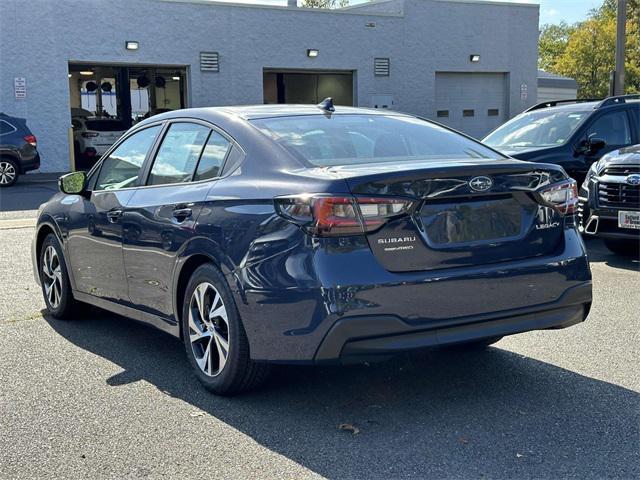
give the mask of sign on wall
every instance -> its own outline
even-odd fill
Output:
[[[526,83],[522,83],[521,85],[520,92],[521,100],[523,101],[527,100],[528,94],[528,88]]]
[[[14,86],[15,98],[18,100],[25,99],[27,94],[26,83],[26,79],[23,77],[14,77]]]

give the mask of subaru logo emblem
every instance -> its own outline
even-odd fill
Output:
[[[626,183],[630,185],[634,185],[635,186],[640,185],[640,174],[633,174],[626,177]]]
[[[491,178],[484,176],[478,176],[473,178],[469,181],[469,185],[472,190],[482,192],[489,190],[493,185],[493,181]]]

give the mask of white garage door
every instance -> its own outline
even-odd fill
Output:
[[[476,138],[481,138],[506,120],[507,90],[507,74],[499,73],[436,72],[436,111],[434,117],[437,121]]]

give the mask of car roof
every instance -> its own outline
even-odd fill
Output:
[[[594,101],[592,102],[585,102],[566,104],[553,106],[529,111],[524,113],[551,112],[565,111],[572,112],[579,112],[594,111],[601,102],[599,101]]]
[[[216,116],[220,115],[237,117],[247,120],[263,118],[309,115],[324,115],[329,113],[314,105],[292,104],[270,104],[266,105],[252,105],[209,107],[183,109],[156,115],[147,120],[160,120],[183,116],[192,116],[203,117]],[[342,115],[349,114],[409,116],[409,115],[383,109],[377,109],[343,106],[337,105],[331,115]]]

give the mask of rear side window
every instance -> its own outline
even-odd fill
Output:
[[[118,120],[111,120],[102,119],[98,120],[85,120],[85,125],[88,130],[98,131],[102,132],[111,131],[126,131],[127,129],[123,122]]]
[[[0,120],[0,135],[4,135],[12,133],[16,131],[17,130],[14,126],[7,122],[3,120]]]
[[[210,132],[210,128],[197,124],[184,122],[171,124],[158,150],[147,185],[156,185],[178,183],[190,181]]]
[[[162,126],[157,125],[140,131],[135,133],[123,141],[102,163],[96,184],[95,190],[111,190],[139,186],[138,176],[142,165]]]
[[[438,125],[412,117],[373,115],[314,115],[308,116],[278,117],[252,120],[254,124],[264,133],[283,146],[302,161],[317,166],[348,165],[361,163],[435,160],[459,158],[495,158],[500,155],[477,142]]]
[[[225,159],[231,145],[229,141],[217,132],[212,131],[202,153],[197,169],[194,180],[202,180],[214,178],[219,176]]]
[[[631,144],[631,134],[629,122],[627,114],[623,109],[619,111],[606,113],[595,120],[588,130],[588,135],[597,138],[603,139],[607,145],[612,145],[621,146]]]

